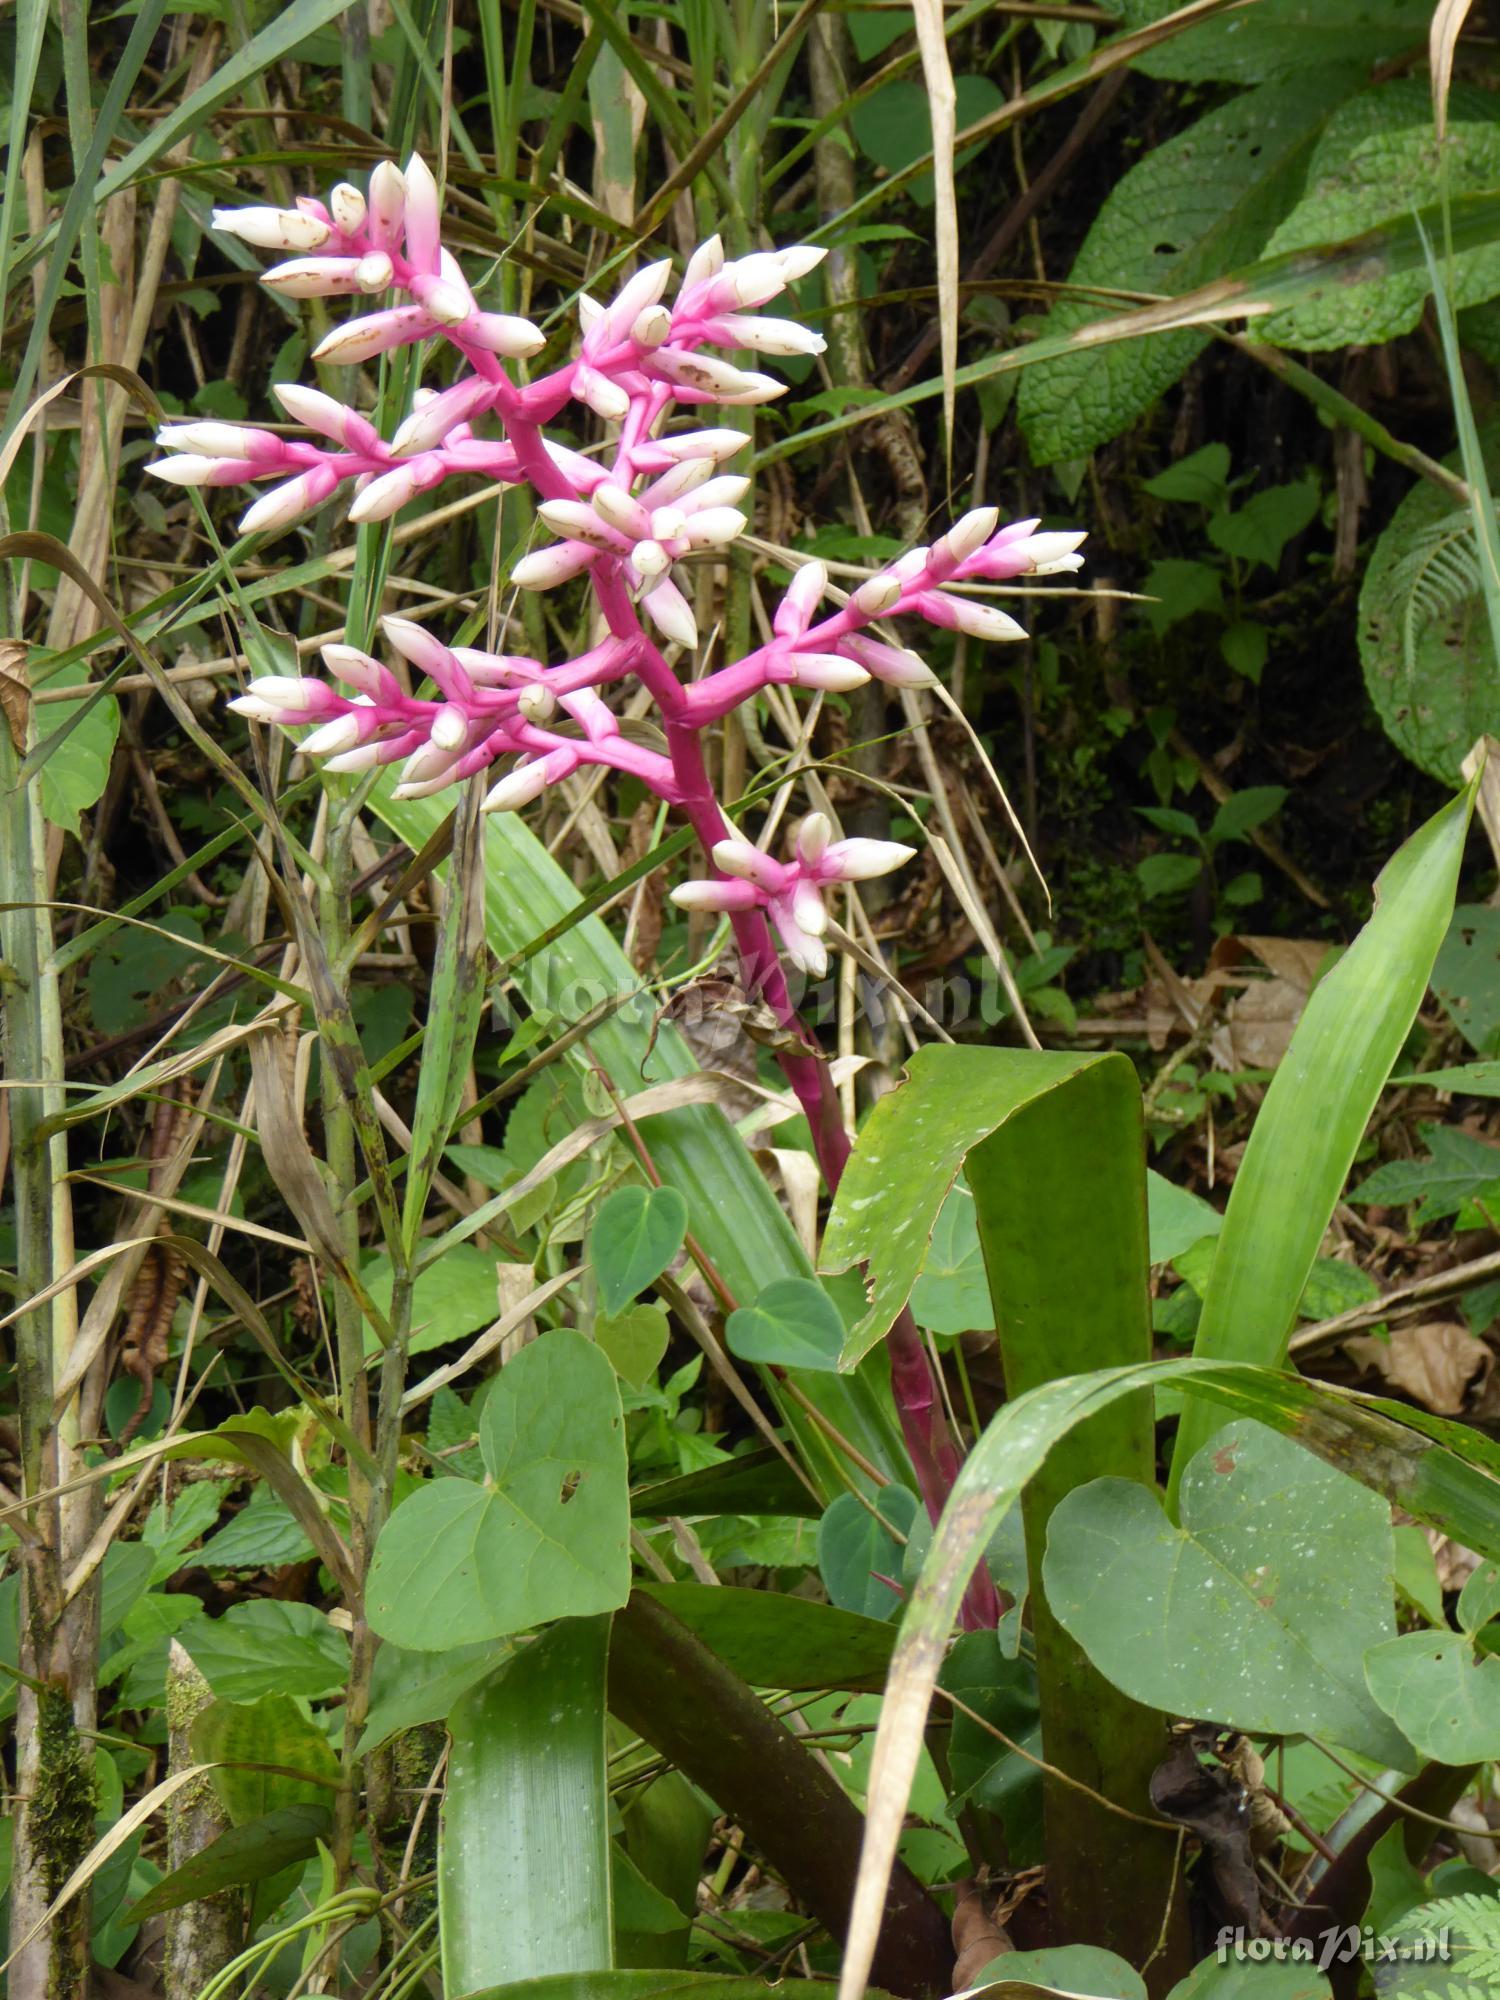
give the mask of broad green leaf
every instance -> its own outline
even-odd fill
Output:
[[[943,1648],[979,1554],[1059,1439],[1118,1399],[1169,1383],[1191,1384],[1196,1395],[1294,1436],[1306,1447],[1404,1506],[1418,1520],[1441,1526],[1472,1547],[1500,1559],[1500,1453],[1473,1431],[1367,1398],[1359,1398],[1252,1364],[1187,1358],[1053,1380],[1008,1402],[982,1435],[961,1471],[902,1619],[877,1734],[868,1789],[866,1831],[841,1981],[841,2000],[854,2000],[868,1974]]]
[[[363,1757],[400,1732],[429,1723],[444,1721],[462,1694],[495,1672],[509,1650],[490,1640],[439,1652],[410,1650],[384,1642],[377,1652],[371,1678],[370,1705],[359,1744],[359,1754]]]
[[[852,109],[848,124],[863,154],[888,173],[898,172],[932,152],[932,117],[928,91],[916,82],[900,79],[884,85]],[[1004,100],[1000,88],[987,76],[971,73],[954,77],[957,129],[961,130],[994,112]],[[908,191],[916,202],[928,207],[934,199],[932,174],[926,173],[913,180]],[[960,168],[981,149],[977,146],[959,151],[953,164]]]
[[[1033,1987],[1044,1992],[1096,1997],[1100,2000],[1145,2000],[1145,1981],[1127,1961],[1108,1951],[1090,1945],[1074,1944],[1028,1951],[1012,1951],[990,1962],[975,1977],[970,1985],[981,1990],[995,1981],[1007,1987]]]
[[[1150,1262],[1155,1265],[1171,1262],[1205,1237],[1217,1235],[1222,1227],[1222,1214],[1200,1196],[1169,1181],[1152,1168],[1146,1174]]]
[[[1363,105],[1357,99],[1345,109],[1351,143],[1345,143],[1338,113],[1329,124],[1301,200],[1275,231],[1266,247],[1268,254],[1299,250],[1351,236],[1439,200],[1445,184],[1452,196],[1492,189],[1500,177],[1500,121],[1450,121],[1440,158],[1430,121],[1369,131]],[[1258,334],[1280,345],[1315,350],[1392,340],[1415,327],[1431,287],[1426,271],[1415,270],[1327,291],[1317,299],[1266,318]],[[1500,293],[1500,248],[1461,251],[1452,264],[1453,303],[1472,306]]]
[[[1152,149],[1117,182],[1097,215],[1068,277],[1072,287],[1176,295],[1257,257],[1298,194],[1312,140],[1347,83],[1347,72],[1320,72],[1307,67],[1292,79],[1244,94]],[[1018,393],[1018,414],[1034,458],[1040,463],[1081,455],[1112,438],[1152,407],[1208,342],[1205,332],[1187,328],[1123,346],[1104,347],[1037,362],[1025,369]],[[1053,308],[1045,323],[1044,336],[1062,335],[1119,310],[1119,302],[1070,297]]]
[[[594,1320],[593,1339],[621,1377],[635,1388],[644,1388],[667,1351],[670,1334],[666,1313],[656,1305],[636,1305],[616,1314],[599,1313]]]
[[[1476,1653],[1468,1636],[1445,1631],[1409,1633],[1372,1647],[1364,1656],[1364,1670],[1370,1693],[1424,1757],[1446,1764],[1485,1763],[1500,1756],[1500,1657]]]
[[[479,1433],[487,1474],[484,1483],[442,1478],[420,1488],[395,1510],[377,1542],[367,1587],[367,1615],[380,1636],[416,1651],[441,1650],[519,1632],[552,1619],[604,1612],[623,1602],[630,1588],[629,1507],[623,1420],[615,1372],[601,1352],[577,1331],[564,1328],[545,1333],[520,1351],[501,1371],[485,1400]]]
[[[1172,463],[1161,473],[1142,482],[1142,490],[1154,497],[1169,501],[1198,504],[1215,509],[1227,500],[1231,461],[1228,445],[1215,441]]]
[[[601,1204],[589,1237],[588,1249],[606,1312],[621,1313],[646,1287],[665,1272],[682,1247],[687,1223],[687,1206],[675,1188],[630,1186],[613,1191]]]
[[[1481,1562],[1471,1573],[1461,1591],[1456,1609],[1460,1628],[1470,1635],[1477,1633],[1500,1612],[1500,1567],[1492,1562]]]
[[[289,1807],[330,1807],[341,1780],[340,1765],[325,1735],[303,1715],[290,1695],[277,1693],[245,1705],[218,1700],[196,1717],[190,1733],[195,1758],[222,1766],[210,1774],[212,1785],[233,1825],[240,1826]],[[279,1766],[279,1770],[264,1770],[255,1766]]]
[[[194,1553],[196,1562],[209,1569],[265,1568],[300,1562],[314,1553],[310,1541],[285,1504],[269,1490],[254,1491],[248,1502]]]
[[[1151,1491],[1126,1481],[1106,1478],[1074,1490],[1052,1513],[1044,1573],[1049,1604],[1105,1676],[1143,1702],[1253,1732],[1320,1736],[1388,1764],[1410,1767],[1411,1750],[1370,1701],[1359,1665],[1367,1649],[1393,1636],[1391,1527],[1388,1506],[1376,1495],[1258,1424],[1228,1426],[1188,1467],[1180,1492],[1180,1526],[1174,1526]]]
[[[1136,873],[1144,896],[1149,899],[1183,892],[1200,878],[1203,864],[1200,856],[1188,854],[1160,853],[1144,857],[1136,866]]]
[[[843,1610],[881,1621],[894,1619],[902,1603],[902,1585],[918,1519],[923,1511],[918,1496],[903,1486],[885,1486],[872,1499],[849,1491],[838,1496],[820,1516],[817,1535],[818,1569],[831,1603]]]
[[[234,1887],[266,1879],[294,1864],[312,1859],[331,1828],[332,1814],[328,1805],[288,1806],[230,1828],[181,1866],[171,1871],[129,1910],[128,1921],[133,1924]]]
[[[779,1454],[768,1447],[668,1479],[657,1479],[635,1490],[630,1498],[633,1515],[685,1514],[813,1517],[820,1513],[820,1503]]]
[[[449,1342],[464,1339],[500,1318],[496,1251],[467,1241],[446,1247],[442,1253],[418,1268],[413,1288],[410,1354],[420,1355]],[[361,1275],[377,1308],[388,1317],[392,1296],[392,1273],[388,1254],[380,1250],[364,1260]],[[366,1328],[366,1351],[372,1355],[380,1351],[373,1329]]]
[[[1282,784],[1253,784],[1241,792],[1231,792],[1214,816],[1214,821],[1208,830],[1208,837],[1213,843],[1222,840],[1242,840],[1255,826],[1262,826],[1286,805],[1286,786]]]
[[[1304,530],[1316,516],[1320,500],[1320,484],[1315,475],[1309,474],[1299,481],[1264,489],[1251,496],[1237,510],[1218,513],[1208,521],[1208,538],[1217,549],[1243,563],[1276,569],[1286,543]]]
[[[1231,1956],[1222,1963],[1213,1955],[1204,1959],[1172,1989],[1166,2000],[1329,2000],[1331,1989],[1327,1978],[1306,1962],[1252,1961]]]
[[[846,1337],[841,1364],[851,1368],[883,1336],[909,1298],[927,1260],[938,1216],[970,1150],[1016,1113],[1107,1056],[1029,1052],[1022,1061],[1005,1060],[1013,1052],[985,1051],[999,1060],[975,1070],[973,1050],[937,1045],[919,1049],[906,1066],[907,1084],[881,1097],[866,1120],[836,1195],[824,1237],[822,1269],[834,1273],[866,1263],[872,1304]]]
[[[1038,1865],[1044,1861],[1042,1775],[1036,1760],[1044,1756],[1035,1664],[1017,1657],[1005,1657],[996,1634],[988,1631],[962,1634],[949,1653],[940,1677],[940,1686],[961,1698],[964,1708],[953,1706],[949,1747],[953,1806],[967,1801],[998,1816],[1005,1831],[1007,1857],[1012,1868]],[[1020,1748],[1012,1750],[990,1731],[999,1730]]]
[[[543,1975],[578,1973],[589,1977],[610,1966],[613,1954],[605,1704],[609,1621],[604,1618],[567,1619],[522,1649],[508,1665],[463,1696],[449,1718],[450,1754],[439,1846],[438,1887],[444,1993],[452,2000],[507,1981],[537,1982]]]
[[[250,1702],[265,1694],[293,1694],[313,1699],[346,1687],[349,1673],[349,1642],[314,1605],[260,1598],[233,1605],[221,1615],[191,1626],[184,1634],[184,1644],[216,1695],[229,1702]]]
[[[76,836],[79,832],[79,813],[96,803],[104,790],[119,729],[119,708],[114,696],[105,695],[70,729],[70,723],[80,712],[82,703],[61,702],[37,709],[41,742],[66,729],[69,733],[51,749],[40,769],[42,812],[49,822]],[[48,676],[45,684],[49,687],[85,682],[89,676],[81,666],[59,669]]]
[[[895,1636],[891,1625],[826,1604],[760,1590],[689,1583],[644,1583],[638,1587],[690,1627],[713,1653],[754,1686],[779,1689],[878,1688],[882,1685]]]
[[[740,1307],[729,1315],[725,1329],[726,1346],[740,1360],[765,1364],[828,1372],[837,1371],[844,1338],[844,1322],[825,1289],[812,1280],[795,1278],[776,1281],[759,1292],[752,1304]]]
[[[1377,1168],[1348,1193],[1350,1202],[1395,1205],[1414,1203],[1413,1224],[1423,1226],[1457,1213],[1466,1200],[1500,1184],[1500,1148],[1456,1127],[1426,1124],[1417,1128],[1428,1151],[1428,1158],[1392,1161]]]
[[[1374,913],[1348,950],[1315,987],[1262,1103],[1229,1199],[1194,1349],[1199,1358],[1229,1357],[1280,1365],[1306,1281],[1377,1098],[1414,1020],[1450,917],[1475,792],[1470,786],[1405,843],[1378,878]],[[1173,1482],[1214,1430],[1214,1416],[1187,1403],[1174,1452]]]
[[[1477,1051],[1487,1054],[1500,1051],[1500,908],[1469,904],[1454,909],[1452,922],[1439,949],[1432,973],[1432,989],[1466,1041]],[[1486,1065],[1471,1066],[1485,1073]],[[1493,1073],[1500,1078],[1500,1066]]]
[[[1149,76],[1185,82],[1222,81],[1253,85],[1293,76],[1319,65],[1353,65],[1348,80],[1363,80],[1370,66],[1424,44],[1432,11],[1428,0],[1257,0],[1255,7],[1210,18],[1147,51],[1133,66]],[[1131,29],[1159,20],[1176,10],[1180,0],[1105,0],[1109,12]]]
[[[911,1305],[918,1324],[940,1335],[954,1336],[970,1330],[992,1330],[994,1319],[971,1195],[961,1184],[950,1193],[939,1212],[923,1271],[913,1290]]]

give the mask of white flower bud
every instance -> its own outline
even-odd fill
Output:
[[[270,489],[247,510],[239,522],[240,532],[245,534],[283,529],[319,504],[325,494],[310,483],[310,475],[302,474]]]
[[[727,545],[738,537],[748,525],[747,517],[736,509],[728,507],[709,507],[688,516],[686,531],[689,542],[695,546],[719,547]]]
[[[511,580],[516,587],[529,590],[546,590],[569,579],[591,564],[591,552],[576,545],[570,546],[565,544],[536,551],[524,556],[512,567]]]
[[[473,302],[460,287],[445,279],[439,279],[422,288],[421,302],[433,319],[443,326],[456,328],[464,325],[474,310]]]
[[[346,182],[339,182],[331,191],[328,205],[335,227],[346,236],[358,235],[363,229],[367,215],[367,206],[364,196],[357,188]]]
[[[539,759],[516,767],[493,787],[484,800],[482,810],[486,812],[517,810],[538,797],[547,786],[545,759]]]
[[[628,413],[630,405],[628,395],[616,382],[581,362],[575,369],[573,388],[575,396],[607,421],[621,421]]]
[[[953,562],[962,562],[990,539],[998,522],[998,509],[994,507],[982,507],[966,512],[940,540]]]
[[[631,562],[638,575],[645,581],[663,576],[670,567],[670,558],[657,539],[645,538],[636,544],[632,552]]]
[[[820,653],[795,653],[791,663],[795,670],[795,684],[805,689],[838,693],[849,692],[868,683],[871,677],[863,667],[836,655]]]
[[[681,461],[704,459],[719,463],[745,448],[750,440],[746,432],[729,428],[708,429],[674,433],[655,441],[658,449]]]
[[[828,913],[818,884],[805,878],[796,883],[792,893],[791,908],[794,922],[811,937],[820,937],[827,931],[829,920]]]
[[[976,638],[997,642],[1015,641],[1027,637],[1025,629],[1012,617],[997,607],[967,599],[951,596],[945,599],[954,628]]]
[[[261,282],[281,296],[299,299],[351,295],[360,289],[358,278],[361,259],[333,256],[319,257],[315,256],[289,260],[263,273]]]
[[[724,268],[725,256],[721,238],[716,233],[693,252],[685,269],[681,283],[681,290],[685,292],[717,276]]]
[[[752,882],[772,893],[778,892],[786,879],[786,872],[780,864],[751,842],[741,837],[730,837],[715,843],[711,851],[714,863],[724,874]]]
[[[148,463],[145,468],[147,472],[167,482],[183,486],[201,486],[214,483],[224,461],[218,458],[183,452]]]
[[[385,290],[392,284],[394,274],[392,260],[387,252],[376,250],[368,253],[359,259],[355,273],[357,288],[364,294],[375,294]]]
[[[828,816],[819,810],[806,814],[797,830],[795,841],[795,850],[800,860],[809,867],[814,867],[822,859],[832,839],[833,829]]]
[[[655,305],[642,312],[630,327],[631,338],[640,346],[650,349],[659,348],[670,337],[672,329],[672,315],[663,305]]]
[[[387,675],[378,662],[360,649],[340,643],[327,643],[320,648],[321,656],[329,671],[339,680],[376,700],[383,699],[386,691]]]
[[[434,331],[434,321],[422,305],[405,305],[351,320],[333,329],[313,351],[312,359],[338,365],[350,365],[370,360],[381,353],[423,337]]]
[[[247,690],[247,695],[288,716],[304,714],[313,709],[323,707],[327,700],[327,691],[318,681],[290,676],[263,676],[252,681]]]
[[[550,689],[541,683],[532,683],[525,687],[518,696],[517,703],[518,712],[529,722],[535,725],[542,725],[551,720],[556,713],[557,703]]]
[[[651,518],[640,501],[612,481],[605,481],[596,487],[590,497],[590,504],[603,521],[618,532],[633,539],[640,539],[652,532]]]
[[[344,752],[357,746],[361,737],[360,719],[355,714],[345,713],[315,729],[304,739],[299,747],[309,755],[319,756]]]
[[[314,251],[328,241],[332,233],[328,225],[317,218],[292,210],[262,206],[239,209],[214,209],[212,215],[213,226],[222,233],[230,234],[257,248],[280,250]]]
[[[1049,531],[1032,535],[1025,545],[1031,560],[1031,573],[1038,575],[1076,570],[1082,567],[1083,559],[1073,554],[1086,539],[1086,533]]]
[[[430,743],[438,749],[448,753],[456,752],[466,746],[469,730],[468,718],[462,709],[452,704],[444,704],[433,717],[429,732]]]
[[[868,579],[852,595],[851,604],[864,617],[879,617],[889,611],[900,599],[902,593],[900,580],[887,573]]]
[[[369,178],[369,217],[374,235],[381,246],[389,248],[395,243],[404,218],[406,191],[404,178],[394,161],[386,160],[377,164]]]
[[[644,594],[641,601],[660,632],[669,640],[685,648],[694,648],[698,642],[698,633],[695,619],[690,605],[667,573],[661,576]]]
[[[717,316],[716,325],[722,332],[723,343],[774,356],[818,356],[826,351],[826,340],[813,330],[789,319],[736,314]]]
[[[410,465],[401,465],[388,472],[371,477],[363,484],[350,504],[348,519],[358,525],[390,518],[412,499],[419,490],[416,469]]]
[[[868,880],[889,873],[915,858],[916,849],[896,842],[861,838],[850,838],[831,844],[822,856],[823,872],[831,878],[846,881]]]
[[[471,310],[463,330],[466,340],[486,351],[508,358],[531,358],[546,346],[546,336],[525,319],[512,315]]]
[[[828,254],[826,246],[798,245],[784,248],[775,253],[780,261],[785,284],[795,283],[819,266]]]
[[[344,774],[362,774],[378,765],[382,760],[381,753],[383,746],[378,739],[360,745],[326,759],[323,767],[326,771]]]

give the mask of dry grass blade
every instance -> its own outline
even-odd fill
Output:
[[[935,195],[936,253],[945,448],[948,483],[952,483],[953,422],[957,360],[959,295],[959,238],[954,172],[956,120],[956,94],[944,29],[944,0],[911,0],[932,122]]]
[[[1473,0],[1438,0],[1429,32],[1429,48],[1435,129],[1439,143],[1444,139],[1446,129],[1448,104],[1456,47],[1463,26]]]
[[[333,1268],[342,1272],[347,1261],[338,1222],[302,1128],[299,1104],[285,1037],[274,1028],[251,1039],[249,1052],[255,1089],[255,1121],[265,1162],[280,1193],[300,1223],[306,1236]]]
[[[401,1406],[403,1416],[458,1379],[502,1344],[506,1337],[542,1306],[581,1276],[579,1268],[570,1268],[549,1279],[529,1292],[481,1334],[453,1361],[438,1368],[404,1393]]]

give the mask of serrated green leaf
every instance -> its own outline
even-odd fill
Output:
[[[329,1807],[342,1778],[338,1760],[324,1734],[303,1715],[289,1694],[274,1694],[247,1704],[216,1701],[195,1719],[190,1733],[194,1757],[223,1767],[210,1773],[212,1785],[232,1823],[238,1826],[291,1806]],[[255,1768],[278,1765],[278,1770]]]
[[[349,1674],[349,1643],[314,1606],[272,1599],[256,1599],[232,1606],[220,1616],[191,1625],[184,1636],[185,1645],[213,1691],[225,1701],[246,1703],[271,1693],[293,1694],[313,1699],[346,1686]]]
[[[1245,94],[1154,149],[1123,176],[1094,220],[1069,277],[1070,285],[1175,296],[1257,256],[1297,196],[1312,141],[1341,91],[1328,75],[1304,70],[1291,80]],[[1064,355],[1026,367],[1018,393],[1018,416],[1034,457],[1039,464],[1080,456],[1113,437],[1152,407],[1208,342],[1206,333],[1188,328],[1141,341]],[[1071,298],[1054,307],[1043,327],[1047,337],[1064,334],[1119,309]]]
[[[602,1202],[589,1237],[588,1252],[598,1279],[600,1295],[607,1313],[619,1313],[667,1269],[682,1247],[687,1225],[687,1206],[676,1188],[631,1186],[617,1189]]]
[[[621,1605],[630,1590],[629,1507],[623,1420],[615,1373],[602,1353],[580,1333],[564,1328],[544,1333],[507,1363],[486,1397],[479,1433],[488,1476],[482,1484],[447,1478],[423,1486],[396,1508],[377,1543],[366,1592],[369,1622],[380,1635],[414,1651],[438,1650],[505,1636],[560,1617],[583,1617]]]
[[[1301,200],[1277,227],[1265,247],[1269,256],[1348,238],[1435,202],[1445,190],[1453,196],[1493,189],[1500,180],[1500,120],[1450,120],[1440,156],[1430,122],[1382,126],[1371,133],[1365,106],[1357,99],[1329,122]],[[1431,288],[1427,271],[1414,269],[1367,282],[1328,288],[1307,302],[1268,316],[1258,325],[1257,336],[1280,345],[1315,350],[1388,341],[1413,329]],[[1500,294],[1500,246],[1462,250],[1452,261],[1452,296],[1455,306],[1471,306]]]
[[[1330,65],[1330,78],[1344,77],[1351,86],[1368,74],[1370,66],[1425,42],[1431,11],[1429,0],[1258,0],[1253,8],[1207,19],[1145,53],[1132,65],[1148,76],[1184,82],[1221,81],[1255,85],[1293,76],[1320,65]],[[1175,12],[1180,0],[1105,0],[1108,10],[1129,28],[1147,25]]]

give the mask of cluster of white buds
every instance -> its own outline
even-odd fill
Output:
[[[741,837],[719,840],[712,848],[712,860],[721,873],[718,879],[689,881],[671,891],[672,901],[682,908],[732,914],[763,908],[776,930],[789,961],[805,974],[819,978],[827,971],[828,955],[824,940],[830,919],[823,893],[829,885],[873,879],[899,868],[914,857],[915,849],[896,842],[858,838],[835,840],[827,815],[814,811],[800,822],[788,861],[780,861]]]

